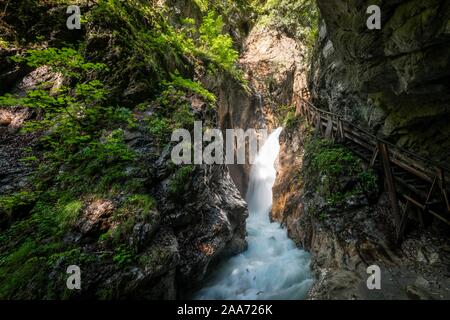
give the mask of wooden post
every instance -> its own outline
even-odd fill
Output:
[[[438,172],[437,174],[440,190],[441,188],[442,195],[447,211],[449,211],[450,213],[450,205],[449,200],[446,189],[445,180],[444,170],[440,168],[438,168]]]
[[[315,120],[316,124],[316,128],[321,135],[323,131],[322,128],[322,124],[321,117],[320,113],[316,113],[315,115],[316,119]]]
[[[342,117],[338,117],[337,120],[337,133],[338,141],[342,143],[343,141],[344,143],[345,137],[344,133],[343,124],[341,118]]]
[[[401,223],[400,211],[399,207],[395,182],[392,172],[390,164],[389,154],[387,145],[379,141],[377,146],[379,151],[380,152],[384,171],[387,189],[389,196],[391,207],[394,216],[395,226],[398,233]]]
[[[332,138],[332,134],[333,124],[331,116],[328,116],[327,119],[327,126],[325,132],[325,137],[328,138]]]
[[[378,145],[376,146],[371,159],[370,162],[370,167],[373,168],[374,166],[379,153]]]
[[[408,215],[408,211],[410,207],[410,201],[407,201],[405,208],[402,214],[398,228],[396,228],[397,235],[396,233],[397,241],[399,242],[403,239],[405,232],[407,223]]]
[[[435,187],[437,183],[438,177],[439,176],[436,176],[433,181],[430,189],[427,195],[427,197],[425,202],[425,206],[426,208],[431,200],[432,195]]]

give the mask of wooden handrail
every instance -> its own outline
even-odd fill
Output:
[[[322,110],[315,106],[309,101],[300,96],[296,93],[293,94],[304,102],[311,109],[319,114],[331,116],[337,119],[339,118],[343,123],[347,124],[355,129],[354,131],[363,133],[370,137],[372,141],[371,142],[375,145],[377,141],[386,144],[389,148],[392,154],[401,158],[406,158],[405,155],[416,158],[416,159],[425,163],[433,166],[437,168],[442,168],[446,173],[450,173],[450,167],[431,159],[426,158],[396,145],[379,137],[343,118],[343,116],[329,111]],[[411,162],[416,162],[412,159],[407,159]],[[421,165],[423,171],[427,171]],[[428,177],[431,179],[433,177]]]
[[[356,144],[370,154],[370,164],[374,165],[377,157],[381,156],[382,169],[386,180],[392,209],[395,217],[398,240],[402,235],[407,215],[406,211],[409,205],[414,205],[423,211],[429,213],[450,225],[449,213],[450,207],[448,194],[450,190],[445,181],[449,179],[450,168],[444,164],[421,156],[387,141],[358,126],[347,120],[341,115],[328,111],[323,110],[315,106],[308,100],[294,92],[293,101],[296,106],[296,110],[307,118],[313,125],[318,127],[320,132],[325,131],[325,135],[340,135],[339,139],[349,140],[356,148]],[[429,207],[429,202],[435,188],[439,188],[442,195],[445,214],[440,214]],[[415,197],[402,191],[397,191],[396,180],[409,186],[411,190],[415,190],[424,183],[428,187],[431,183],[431,188],[425,192],[429,196],[423,199],[424,191],[417,191]],[[403,182],[402,177],[408,174],[420,180],[419,185],[409,185],[407,180]],[[406,209],[401,213],[397,203],[399,198],[407,201]],[[396,168],[402,172],[397,177],[391,168]],[[306,88],[302,90],[302,94],[309,98],[309,92]]]

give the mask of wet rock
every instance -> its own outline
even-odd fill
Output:
[[[203,166],[192,187],[193,191],[197,196],[196,201],[183,207],[191,208],[194,221],[195,228],[189,228],[181,226],[177,233],[180,250],[179,281],[185,285],[191,285],[203,279],[208,267],[212,262],[240,252],[246,248],[245,233],[245,220],[248,215],[247,207],[240,195],[224,166]]]

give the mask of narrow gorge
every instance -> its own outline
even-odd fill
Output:
[[[348,1],[306,0],[224,0],[97,0],[91,1],[31,0],[0,2],[0,299],[204,300],[450,299],[450,258],[448,185],[450,138],[450,2],[443,0]],[[220,159],[223,151],[209,147],[229,139],[226,130],[267,130],[268,136],[258,135],[259,148],[253,165],[249,162],[251,140],[232,140],[233,151],[246,150],[246,163],[211,163],[206,158]],[[370,29],[367,23],[373,3],[381,9],[380,29]],[[68,267],[81,269],[81,288],[68,286]],[[68,5],[80,9],[80,28],[69,28]],[[369,266],[380,269],[380,289],[369,288]],[[176,163],[173,151],[178,142],[192,161]],[[195,122],[202,122],[203,141],[196,141]],[[182,145],[177,136],[195,137]],[[202,164],[192,160],[199,149]],[[223,134],[209,136],[210,129]]]

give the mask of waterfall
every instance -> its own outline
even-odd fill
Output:
[[[256,95],[258,102],[259,109],[260,108],[262,109],[264,105],[263,98],[262,94],[261,93],[257,93],[254,95]]]
[[[272,204],[272,189],[276,176],[276,171],[274,165],[279,153],[279,137],[282,127],[271,133],[258,154],[250,175],[249,187],[246,199],[248,204],[249,212],[249,217],[247,221],[248,241],[248,250],[219,264],[206,281],[205,286],[194,295],[194,299],[303,299],[313,282],[309,267],[310,255],[305,251],[297,248],[291,239],[287,237],[285,230],[280,227],[278,223],[271,223],[269,217]]]

